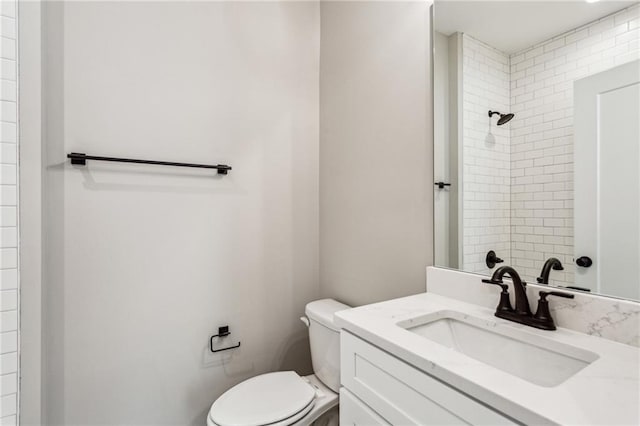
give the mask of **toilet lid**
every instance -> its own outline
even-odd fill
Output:
[[[222,426],[245,426],[266,425],[280,422],[295,415],[305,409],[313,402],[315,395],[314,388],[293,371],[287,371],[264,374],[251,378],[235,386],[226,392],[213,403],[210,412],[211,420],[216,424]]]

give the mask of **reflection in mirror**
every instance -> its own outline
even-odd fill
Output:
[[[637,2],[497,2],[436,0],[434,8],[434,185],[435,265],[488,274],[502,263],[515,267],[525,280],[640,301],[640,7]]]

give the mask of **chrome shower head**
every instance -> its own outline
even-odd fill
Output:
[[[503,114],[499,112],[489,110],[488,114],[490,118],[494,115],[499,115],[500,117],[498,120],[497,125],[500,126],[507,123],[508,122],[515,117],[513,113],[509,113]]]

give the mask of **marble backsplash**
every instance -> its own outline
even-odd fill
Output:
[[[550,309],[557,326],[592,335],[629,345],[640,347],[640,303],[578,292],[574,292],[575,299],[554,298],[550,297]],[[490,308],[495,308],[498,302],[500,287],[483,284],[481,280],[486,276],[437,267],[427,267],[426,291],[436,294]],[[543,290],[549,290],[548,286],[533,284],[527,284],[527,293],[533,313],[537,307],[538,291]],[[514,303],[513,292],[511,288],[512,305]]]

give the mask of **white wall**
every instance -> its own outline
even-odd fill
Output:
[[[573,146],[573,81],[636,59],[640,58],[640,6],[635,6],[548,40],[511,56],[511,107],[517,118],[510,122],[511,133],[512,215],[513,265],[529,280],[535,280],[546,258],[557,257],[562,261],[565,271],[552,271],[551,282],[558,285],[572,285],[575,271],[573,241]]]
[[[17,93],[17,17],[15,1],[1,1],[0,6],[0,76],[1,80],[0,95],[0,424],[5,425],[17,424],[18,419],[19,350],[19,324],[18,231],[18,182]]]
[[[242,2],[46,2],[42,9],[43,156],[42,411],[44,424],[133,424],[202,425],[211,402],[232,385],[262,372],[284,369],[310,373],[307,332],[298,319],[306,303],[323,295],[358,304],[424,291],[424,266],[432,262],[432,167],[429,3],[323,3],[323,69],[320,77],[320,4],[311,2],[248,3]],[[65,156],[71,150],[106,155],[230,164],[234,168],[226,178],[202,171],[91,162],[86,168],[70,166]],[[207,353],[208,338],[222,324],[231,325],[233,342],[242,341],[241,349],[215,356]],[[319,223],[328,237],[319,246]],[[28,197],[37,205],[35,184]],[[38,302],[34,268],[33,299]],[[39,354],[32,340],[29,354]],[[325,145],[320,156],[319,133]],[[324,188],[319,194],[320,171]],[[28,417],[36,425],[37,413]],[[319,129],[320,117],[328,124]]]
[[[434,35],[433,52],[433,94],[434,128],[434,182],[442,181],[451,185],[443,188],[434,187],[434,264],[452,268],[459,268],[461,259],[460,228],[462,217],[459,209],[462,194],[461,187],[460,162],[462,112],[459,107],[462,101],[462,33],[453,33],[449,37],[436,31]]]
[[[463,68],[462,96],[463,120],[462,166],[463,184],[462,191],[463,209],[463,242],[462,246],[463,270],[472,272],[489,273],[485,260],[487,252],[492,250],[509,265],[510,261],[510,155],[509,124],[497,126],[498,115],[490,119],[488,115],[489,110],[505,113],[510,112],[509,81],[509,56],[464,33],[462,42]]]
[[[20,369],[20,425],[41,425],[42,357],[42,181],[43,172],[42,161],[42,58],[41,5],[39,1],[18,2],[19,27],[19,61],[20,65],[19,82],[19,103],[20,165],[19,169],[20,189]]]
[[[452,172],[451,167],[451,151],[450,146],[455,142],[450,139],[450,129],[451,125],[449,116],[450,106],[450,79],[458,79],[455,70],[449,70],[449,38],[442,33],[434,32],[433,84],[434,142],[434,182],[442,181],[446,183],[451,183]],[[452,240],[450,223],[455,222],[455,218],[451,215],[451,207],[452,187],[446,187],[442,189],[434,188],[434,265],[451,266],[451,256],[452,246],[456,244]]]
[[[45,70],[46,226],[45,303],[44,404],[47,424],[74,424],[203,425],[211,402],[232,385],[255,374],[284,368],[310,372],[306,329],[298,319],[306,303],[318,297],[318,140],[319,4],[312,2],[249,3],[188,2],[72,2],[45,5]],[[70,166],[64,155],[73,151],[103,155],[228,164],[234,168],[227,177],[219,177],[209,171],[91,162],[84,168]],[[242,340],[241,349],[214,355],[207,353],[208,338],[222,324],[231,325],[231,343]]]
[[[424,291],[425,265],[432,264],[433,175],[431,88],[430,2],[321,2],[320,149],[320,272],[323,295],[336,297],[350,304],[363,304]]]

